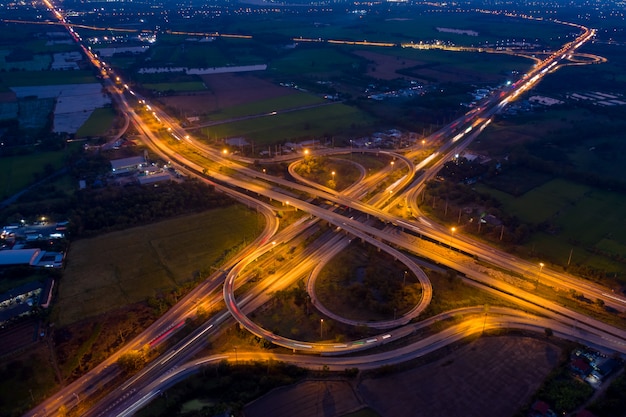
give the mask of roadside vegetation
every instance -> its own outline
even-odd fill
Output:
[[[234,364],[224,361],[215,366],[208,367],[203,370],[202,374],[190,377],[167,391],[167,395],[159,397],[137,413],[139,417],[179,416],[214,415],[225,413],[239,415],[247,403],[277,387],[292,384],[307,377],[308,371],[298,367],[271,360],[266,362],[255,362],[242,365]]]
[[[414,276],[406,271],[406,266],[394,260],[392,256],[378,251],[370,245],[360,243],[355,240],[350,246],[337,255],[322,270],[316,281],[315,291],[319,302],[334,313],[352,320],[370,321],[391,320],[404,314],[414,307],[421,298],[421,287]]]

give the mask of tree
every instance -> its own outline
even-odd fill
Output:
[[[138,371],[143,368],[146,362],[146,358],[144,352],[139,350],[130,350],[130,351],[121,355],[117,361],[118,366],[125,372],[130,374]]]

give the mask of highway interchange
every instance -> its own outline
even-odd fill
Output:
[[[493,329],[511,328],[542,332],[549,327],[557,336],[604,350],[626,353],[626,332],[495,278],[478,267],[478,261],[522,276],[538,266],[457,234],[421,216],[417,202],[425,183],[436,175],[442,164],[470,144],[491,121],[492,117],[522,93],[532,88],[542,77],[566,64],[568,57],[595,35],[593,31],[578,25],[582,35],[539,62],[516,82],[497,91],[471,111],[428,138],[445,144],[419,164],[412,163],[423,149],[419,145],[403,150],[403,154],[385,151],[385,155],[396,162],[396,167],[388,167],[340,192],[305,180],[294,182],[272,176],[251,168],[252,161],[211,148],[194,139],[171,117],[126,86],[120,89],[112,79],[113,73],[83,43],[59,10],[46,0],[46,4],[82,47],[85,54],[103,75],[105,85],[112,93],[117,106],[144,135],[146,144],[155,152],[185,172],[212,184],[266,217],[266,227],[262,234],[220,270],[213,274],[140,335],[101,364],[28,412],[25,416],[51,416],[62,407],[84,416],[130,416],[168,387],[209,364],[222,360],[279,360],[316,369],[326,366],[331,370],[350,368],[369,369],[410,360],[472,335]],[[271,293],[287,287],[306,276],[314,276],[318,269],[355,238],[384,250],[403,263],[420,282],[422,291],[420,302],[406,315],[383,322],[366,323],[369,327],[379,329],[379,335],[340,343],[329,341],[314,342],[289,339],[272,333],[249,318],[248,314],[269,300]],[[448,312],[417,322],[413,322],[435,296],[428,278],[407,252],[460,272],[464,281],[518,305],[520,309],[493,307],[487,315],[483,306]],[[292,355],[246,352],[197,358],[207,341],[236,322],[256,335],[293,351]],[[208,310],[225,304],[225,308],[153,360],[139,373],[119,384],[121,372],[115,363],[123,353],[161,345],[196,314],[199,304]],[[326,233],[267,278],[236,295],[236,291],[249,279],[248,264],[269,265],[273,252],[313,234],[320,222],[334,225],[335,233]],[[552,287],[579,292],[589,299],[599,299],[618,311],[626,310],[626,300],[595,284],[542,267],[541,281]],[[397,341],[456,314],[463,314],[466,319],[440,332],[409,344],[394,343],[393,348],[381,353],[346,357],[342,355]],[[285,208],[303,213],[300,219],[280,229],[273,202],[277,201]],[[363,201],[363,197],[393,169],[402,170],[403,176],[396,183]],[[408,220],[389,213],[399,203],[406,204],[417,220]],[[316,155],[348,154],[363,149],[314,149]],[[450,252],[435,250],[424,239],[450,246]],[[155,123],[172,136],[166,141],[153,127]],[[332,209],[337,205],[349,208],[349,217]],[[138,104],[142,107],[141,114],[134,109]],[[470,255],[475,262],[468,262],[465,254]]]

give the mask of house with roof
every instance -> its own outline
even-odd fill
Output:
[[[576,357],[570,363],[570,369],[583,378],[590,374],[593,369],[589,363],[580,357]]]
[[[110,161],[113,175],[121,175],[137,171],[139,169],[147,165],[146,159],[142,156],[137,156],[133,157],[112,160]]]

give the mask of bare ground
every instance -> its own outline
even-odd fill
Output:
[[[309,381],[275,390],[244,408],[246,417],[268,416],[281,417],[293,416],[306,417],[339,417],[351,411],[368,405],[383,417],[457,416],[472,417],[498,416],[503,417],[511,416],[525,404],[551,370],[557,365],[562,350],[545,340],[529,337],[510,335],[504,336],[483,337],[468,344],[432,363],[378,378],[365,377],[359,384],[355,393],[348,381]]]
[[[203,81],[207,87],[208,91],[185,94],[160,98],[159,100],[169,107],[174,108],[184,113],[188,116],[197,115],[205,115],[218,110],[247,103],[293,94],[294,90],[284,87],[275,85],[270,82],[249,74],[232,73],[216,74],[202,76]]]
[[[358,399],[351,385],[346,381],[306,381],[295,385],[277,389],[248,405],[243,412],[246,417],[264,417],[268,416],[277,417],[326,417],[343,415],[361,407],[361,403]]]
[[[558,364],[561,349],[545,341],[529,337],[515,336],[500,336],[479,339],[461,348],[457,351],[433,363],[403,372],[377,379],[365,379],[359,388],[362,396],[381,416],[405,417],[436,416],[459,416],[470,417],[499,416],[504,417],[513,415],[519,408],[525,404],[551,370]]]
[[[376,78],[386,80],[401,78],[411,79],[411,77],[399,74],[396,71],[401,69],[413,67],[424,63],[425,62],[415,60],[405,59],[369,51],[359,51],[354,53],[372,62],[367,67],[367,75]]]

